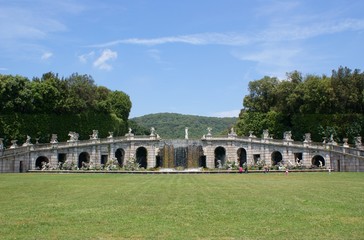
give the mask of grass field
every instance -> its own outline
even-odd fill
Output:
[[[243,174],[185,175],[138,175],[116,174],[29,174],[0,174],[0,239],[364,239],[364,173],[292,173],[287,176],[283,174]]]

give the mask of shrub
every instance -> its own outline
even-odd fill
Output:
[[[140,164],[136,162],[135,158],[130,158],[124,165],[124,167],[123,165],[124,170],[129,171],[135,171],[140,170]]]

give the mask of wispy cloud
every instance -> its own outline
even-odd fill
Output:
[[[266,29],[259,34],[256,40],[260,42],[275,41],[285,41],[304,40],[323,35],[333,34],[348,31],[353,31],[364,30],[364,20],[360,19],[345,19],[343,20],[336,20],[320,22],[316,22],[308,23],[304,22],[299,24],[285,23],[276,24]]]
[[[156,61],[159,62],[161,61],[161,55],[160,50],[156,49],[149,49],[147,52],[150,57]]]
[[[101,70],[106,70],[108,71],[112,69],[112,66],[108,63],[111,59],[112,60],[116,59],[118,55],[116,51],[113,51],[109,49],[104,49],[101,54],[93,63],[94,67],[95,67]]]
[[[53,32],[64,31],[68,28],[62,23],[56,19],[47,16],[35,9],[28,9],[16,7],[6,7],[0,9],[0,39],[13,41],[23,39],[42,39],[46,37],[49,33]]]
[[[53,53],[51,52],[46,52],[42,54],[41,59],[42,60],[46,60],[52,57],[53,55]]]
[[[243,52],[243,53],[232,52],[232,55],[237,58],[241,60],[248,61],[252,61],[264,63],[270,63],[274,62],[277,65],[283,65],[287,66],[292,60],[292,59],[300,54],[301,50],[299,48],[285,47],[287,48],[282,47],[278,47],[272,48],[261,46],[258,50],[254,51]]]
[[[244,46],[250,44],[262,42],[283,41],[302,40],[307,39],[321,35],[332,34],[347,31],[351,31],[364,30],[364,20],[360,19],[343,19],[341,20],[337,20],[317,22],[303,22],[290,24],[285,22],[281,23],[276,23],[264,29],[257,32],[245,33],[231,32],[233,33],[203,33],[186,35],[162,37],[160,38],[133,38],[117,40],[99,44],[91,45],[87,47],[103,48],[123,44],[131,44],[138,45],[153,46],[165,44],[178,43],[194,45],[214,45],[237,46]]]
[[[296,61],[301,61],[306,57],[302,49],[298,46],[294,46],[274,44],[259,45],[254,48],[248,50],[240,51],[241,50],[232,51],[231,54],[236,58],[243,61],[250,61],[256,63],[255,70],[261,74],[271,76],[275,76],[281,79],[285,77],[285,73],[299,64],[301,64]]]
[[[246,44],[250,41],[247,37],[237,33],[201,33],[199,34],[183,35],[177,36],[173,36],[157,38],[146,39],[140,38],[134,38],[118,40],[99,44],[90,45],[89,47],[96,47],[100,48],[112,46],[122,44],[131,44],[151,46],[166,44],[171,43],[181,43],[195,45],[207,45],[211,44],[220,45],[233,45],[237,46]]]
[[[0,71],[7,71],[9,69],[2,67],[0,67]]]
[[[279,15],[281,14],[288,15],[286,14],[293,11],[302,5],[299,1],[295,1],[289,0],[291,1],[275,1],[270,4],[269,2],[264,1],[264,4],[262,5],[259,4],[257,8],[255,10],[256,15],[259,17],[264,17],[274,15]]]
[[[80,62],[85,64],[86,63],[90,60],[94,59],[95,53],[96,52],[92,51],[91,52],[84,54],[78,56],[78,58]]]

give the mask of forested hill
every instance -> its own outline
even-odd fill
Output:
[[[223,135],[227,134],[230,128],[236,124],[238,118],[226,118],[210,117],[190,115],[186,115],[174,113],[159,113],[155,114],[151,114],[129,119],[134,122],[141,127],[148,130],[152,127],[154,127],[157,133],[164,139],[173,139],[177,138],[181,139],[185,137],[185,128],[188,127],[189,139],[197,139],[201,138],[205,134],[207,134],[207,129],[208,127],[212,128],[212,134],[216,136],[219,135]],[[140,132],[135,132],[136,134],[140,134],[141,129],[132,129]],[[133,123],[130,126],[132,127]]]

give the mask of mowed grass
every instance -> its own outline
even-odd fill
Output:
[[[283,174],[238,174],[180,175],[138,175],[116,174],[28,174],[0,174],[0,239],[364,239],[364,173],[290,173],[287,177]]]

